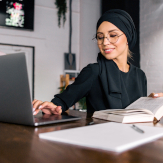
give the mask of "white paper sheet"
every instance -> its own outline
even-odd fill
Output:
[[[122,152],[129,149],[154,140],[159,138],[163,136],[163,128],[152,127],[146,126],[136,125],[139,127],[143,130],[144,130],[144,133],[140,133],[131,128],[132,124],[123,124],[119,123],[109,122],[110,123],[96,124],[96,125],[80,127],[76,128],[50,132],[46,133],[43,133],[39,134],[39,138],[55,141],[66,143],[88,147],[96,148],[106,150],[117,152]]]

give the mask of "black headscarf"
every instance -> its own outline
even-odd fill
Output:
[[[113,10],[109,10],[103,14],[100,18],[97,23],[96,29],[98,29],[98,28],[102,22],[107,21],[112,23],[113,24],[123,32],[124,32],[126,36],[128,41],[129,49],[132,49],[134,46],[136,42],[137,38],[136,29],[133,21],[131,17],[126,11],[118,9],[111,9]]]

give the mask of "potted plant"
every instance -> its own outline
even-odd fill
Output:
[[[65,23],[66,19],[67,5],[67,0],[55,0],[55,4],[57,9],[58,9],[57,16],[58,14],[58,25],[60,28],[61,24],[61,20],[63,17],[63,26]]]

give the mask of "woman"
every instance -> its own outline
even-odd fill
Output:
[[[87,112],[92,113],[97,110],[114,109],[123,109],[136,100],[140,97],[147,96],[147,85],[145,73],[140,69],[127,62],[128,58],[130,55],[130,51],[134,46],[136,42],[136,31],[135,26],[132,19],[129,14],[122,10],[117,9],[113,9],[108,11],[104,14],[100,18],[97,23],[97,31],[95,39],[97,40],[97,44],[99,48],[100,52],[97,59],[97,63],[93,64],[90,64],[83,69],[73,84],[69,85],[63,93],[55,95],[55,98],[50,102],[44,102],[37,100],[33,100],[34,116],[38,113],[40,109],[46,114],[60,114],[65,111],[71,106],[76,103],[80,99],[85,96],[87,105]],[[162,93],[156,93],[158,94],[151,93],[150,96],[154,98],[162,96]]]

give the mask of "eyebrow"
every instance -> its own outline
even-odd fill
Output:
[[[118,29],[114,29],[107,32],[118,31]],[[97,34],[100,33],[104,34],[101,32],[97,32]]]

